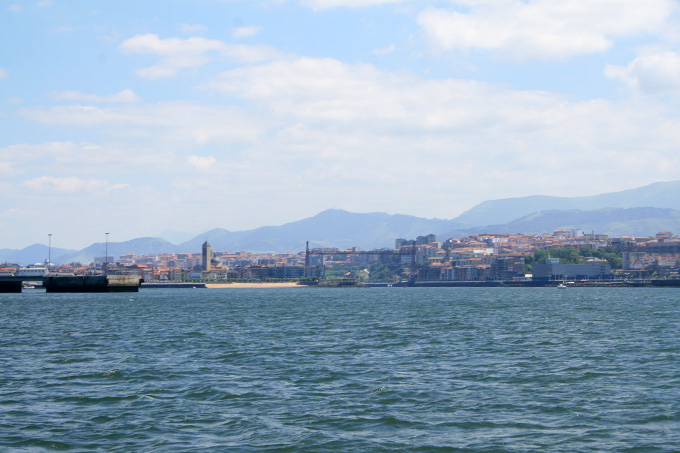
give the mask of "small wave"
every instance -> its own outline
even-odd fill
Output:
[[[643,419],[636,423],[642,425],[652,425],[669,423],[676,424],[680,419],[680,414],[654,414]]]
[[[154,404],[157,402],[162,400],[164,398],[157,397],[147,394],[143,394],[135,398],[126,405],[126,407],[131,407],[142,406],[150,404]]]
[[[115,396],[108,395],[104,396],[82,395],[76,395],[74,396],[65,396],[55,399],[55,401],[62,402],[73,402],[81,404],[90,404],[94,405],[103,404],[105,405],[113,403],[119,403],[127,401],[136,399],[136,397],[131,395]]]
[[[62,450],[67,450],[71,449],[71,445],[62,442],[45,440],[41,439],[29,439],[25,440],[19,441],[9,446],[19,449],[23,449],[28,448],[33,449]]]
[[[94,423],[101,424],[110,422],[115,420],[115,418],[105,415],[97,415],[97,416],[90,418],[89,422]]]
[[[50,363],[57,364],[68,364],[82,362],[88,361],[87,360],[76,358],[61,358],[63,359],[59,359],[51,361]]]

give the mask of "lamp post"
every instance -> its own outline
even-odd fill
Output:
[[[51,239],[52,233],[48,233],[48,273],[51,267]]]
[[[104,274],[105,275],[107,275],[108,271],[108,240],[109,232],[105,233],[106,237],[105,255]]]

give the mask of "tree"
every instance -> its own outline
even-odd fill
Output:
[[[598,258],[607,260],[612,269],[621,269],[623,265],[622,260],[622,253],[615,251],[615,249],[611,247],[607,247],[603,248],[597,249],[594,252],[594,256]]]
[[[545,250],[539,250],[535,252],[533,257],[529,256],[525,258],[525,272],[530,273],[534,264],[544,264],[547,258],[560,258],[560,263],[567,264],[579,264],[585,262],[584,257],[594,257],[606,260],[612,269],[622,269],[622,252],[616,252],[614,248],[608,247],[594,249],[590,248],[584,248],[579,251],[576,248],[570,247]]]
[[[534,258],[533,263],[544,264],[547,258],[560,258],[560,263],[567,264],[579,264],[583,262],[582,258],[578,250],[572,247],[567,247],[565,248],[558,248],[546,250],[539,250],[534,253]]]
[[[376,263],[370,266],[370,270],[369,279],[372,281],[390,281],[394,280],[394,276],[401,276],[403,272],[403,268],[401,262],[389,260],[391,261],[385,264],[381,263]]]

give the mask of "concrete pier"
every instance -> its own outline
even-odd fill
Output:
[[[115,292],[138,292],[141,283],[141,279],[135,276],[115,275],[109,276],[59,277],[46,277],[43,284],[47,293],[92,293]]]
[[[0,293],[22,293],[23,282],[32,282],[41,283],[48,293],[54,293],[77,292],[81,293],[110,292],[138,292],[142,280],[139,276],[119,275],[111,275],[109,276],[73,276],[69,277],[61,276],[0,276]]]
[[[22,281],[0,281],[0,293],[22,293]]]

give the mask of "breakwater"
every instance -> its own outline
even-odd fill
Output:
[[[43,280],[43,285],[48,293],[54,293],[69,292],[76,293],[80,292],[85,293],[128,292],[137,292],[141,283],[141,279],[135,276],[115,275],[109,276],[48,277]]]
[[[48,293],[96,293],[119,292],[137,292],[141,283],[141,278],[136,276],[122,275],[112,275],[108,276],[40,276],[42,277],[31,276],[27,277],[17,276],[0,277],[0,293],[21,293],[25,281],[42,285]]]

